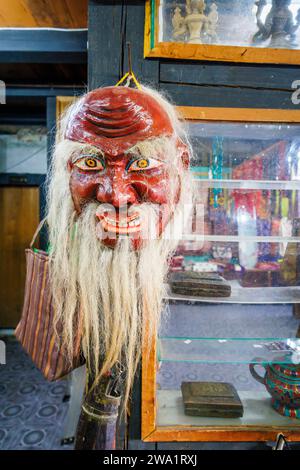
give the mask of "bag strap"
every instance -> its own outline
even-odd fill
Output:
[[[39,224],[34,234],[30,244],[30,248],[32,249],[38,235],[45,223],[47,219],[46,216]]]

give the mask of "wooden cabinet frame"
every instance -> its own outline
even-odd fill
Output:
[[[146,0],[145,26],[144,49],[144,57],[152,57],[191,60],[216,61],[246,63],[281,64],[300,64],[300,50],[290,49],[277,49],[265,47],[237,46],[214,45],[204,44],[189,44],[177,42],[158,42],[158,10],[159,0]],[[153,17],[152,14],[153,9],[155,13]]]
[[[224,442],[238,441],[242,442],[267,441],[275,441],[279,432],[283,433],[288,441],[300,441],[300,427],[294,429],[290,427],[262,426],[254,425],[201,427],[181,426],[157,426],[156,421],[157,411],[156,384],[157,366],[156,361],[157,343],[155,339],[152,344],[150,352],[143,350],[142,359],[141,420],[141,437],[144,442],[170,442],[174,441],[191,442],[201,441]],[[220,108],[176,107],[182,117],[188,120],[195,120],[237,122],[294,123],[300,123],[300,110],[260,109]]]

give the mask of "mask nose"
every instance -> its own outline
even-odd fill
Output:
[[[116,171],[110,177],[105,186],[99,185],[97,192],[97,200],[102,203],[107,203],[112,205],[117,208],[120,208],[124,206],[128,206],[139,202],[138,196],[134,188],[125,180],[124,173]]]

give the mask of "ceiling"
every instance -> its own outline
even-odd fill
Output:
[[[0,0],[0,27],[1,32],[0,57],[0,77],[6,84],[8,92],[5,106],[0,106],[0,123],[13,124],[25,121],[32,124],[44,125],[46,118],[47,91],[58,87],[63,92],[66,87],[66,94],[70,93],[70,88],[76,93],[78,88],[85,88],[87,81],[87,68],[86,57],[82,57],[84,40],[74,36],[82,33],[75,31],[59,32],[53,31],[34,31],[35,28],[61,28],[69,30],[87,28],[88,0]],[[29,28],[29,30],[16,32],[1,30],[3,28]],[[48,48],[49,43],[45,38],[49,36],[51,43]],[[41,87],[40,93],[33,93]],[[25,41],[26,47],[22,48]],[[61,49],[56,49],[61,45]]]
[[[0,0],[0,28],[13,27],[24,27],[75,28],[87,28],[87,20],[88,0],[4,0]]]
[[[82,46],[85,38],[69,36],[82,33],[78,31],[71,31],[75,29],[87,29],[88,0],[0,0],[0,31],[1,36],[0,47],[0,78],[7,86],[14,85],[25,86],[29,85],[64,86],[85,86],[87,79],[87,59],[80,57],[83,53]],[[44,37],[47,31],[35,31],[35,28],[61,28],[71,30],[63,33],[65,36],[54,37],[50,36]],[[1,28],[28,28],[28,31],[3,31]],[[63,34],[58,31],[50,31],[51,34]],[[26,53],[22,53],[23,49]]]

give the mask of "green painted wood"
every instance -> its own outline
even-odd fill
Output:
[[[123,14],[123,0],[112,1],[108,0],[103,1],[89,0],[88,25],[88,79],[89,89],[93,89],[102,86],[110,86],[116,84],[121,77],[122,69],[122,58],[123,54],[122,47],[122,26],[124,21]]]
[[[294,80],[300,80],[300,68],[292,66],[262,66],[250,64],[244,65],[233,64],[231,65],[225,65],[221,63],[185,62],[168,61],[162,60],[160,63],[160,81],[168,83],[182,83],[194,85],[210,85],[240,87],[281,90],[291,90],[291,85]]]
[[[195,86],[175,84],[160,83],[160,89],[165,92],[177,105],[186,106],[230,107],[243,108],[267,108],[290,109],[298,109],[291,101],[292,91],[280,91],[268,89],[264,90],[249,89],[240,87],[230,88],[232,87],[210,85],[204,86]]]
[[[144,37],[145,5],[144,1],[127,1],[125,7],[126,33],[126,43],[129,42],[131,46],[132,67],[137,79],[146,85],[157,88],[159,80],[159,60],[147,59],[143,59]],[[124,73],[128,71],[128,50],[125,43],[124,52]]]
[[[115,1],[105,1],[89,0],[89,9],[88,58],[88,64],[89,90],[101,86],[108,86],[116,84],[121,77],[128,71],[128,52],[127,43],[129,42],[131,46],[132,67],[135,74],[139,81],[151,86],[157,87],[159,74],[159,60],[143,59],[145,5],[145,1],[123,1],[119,0]]]

